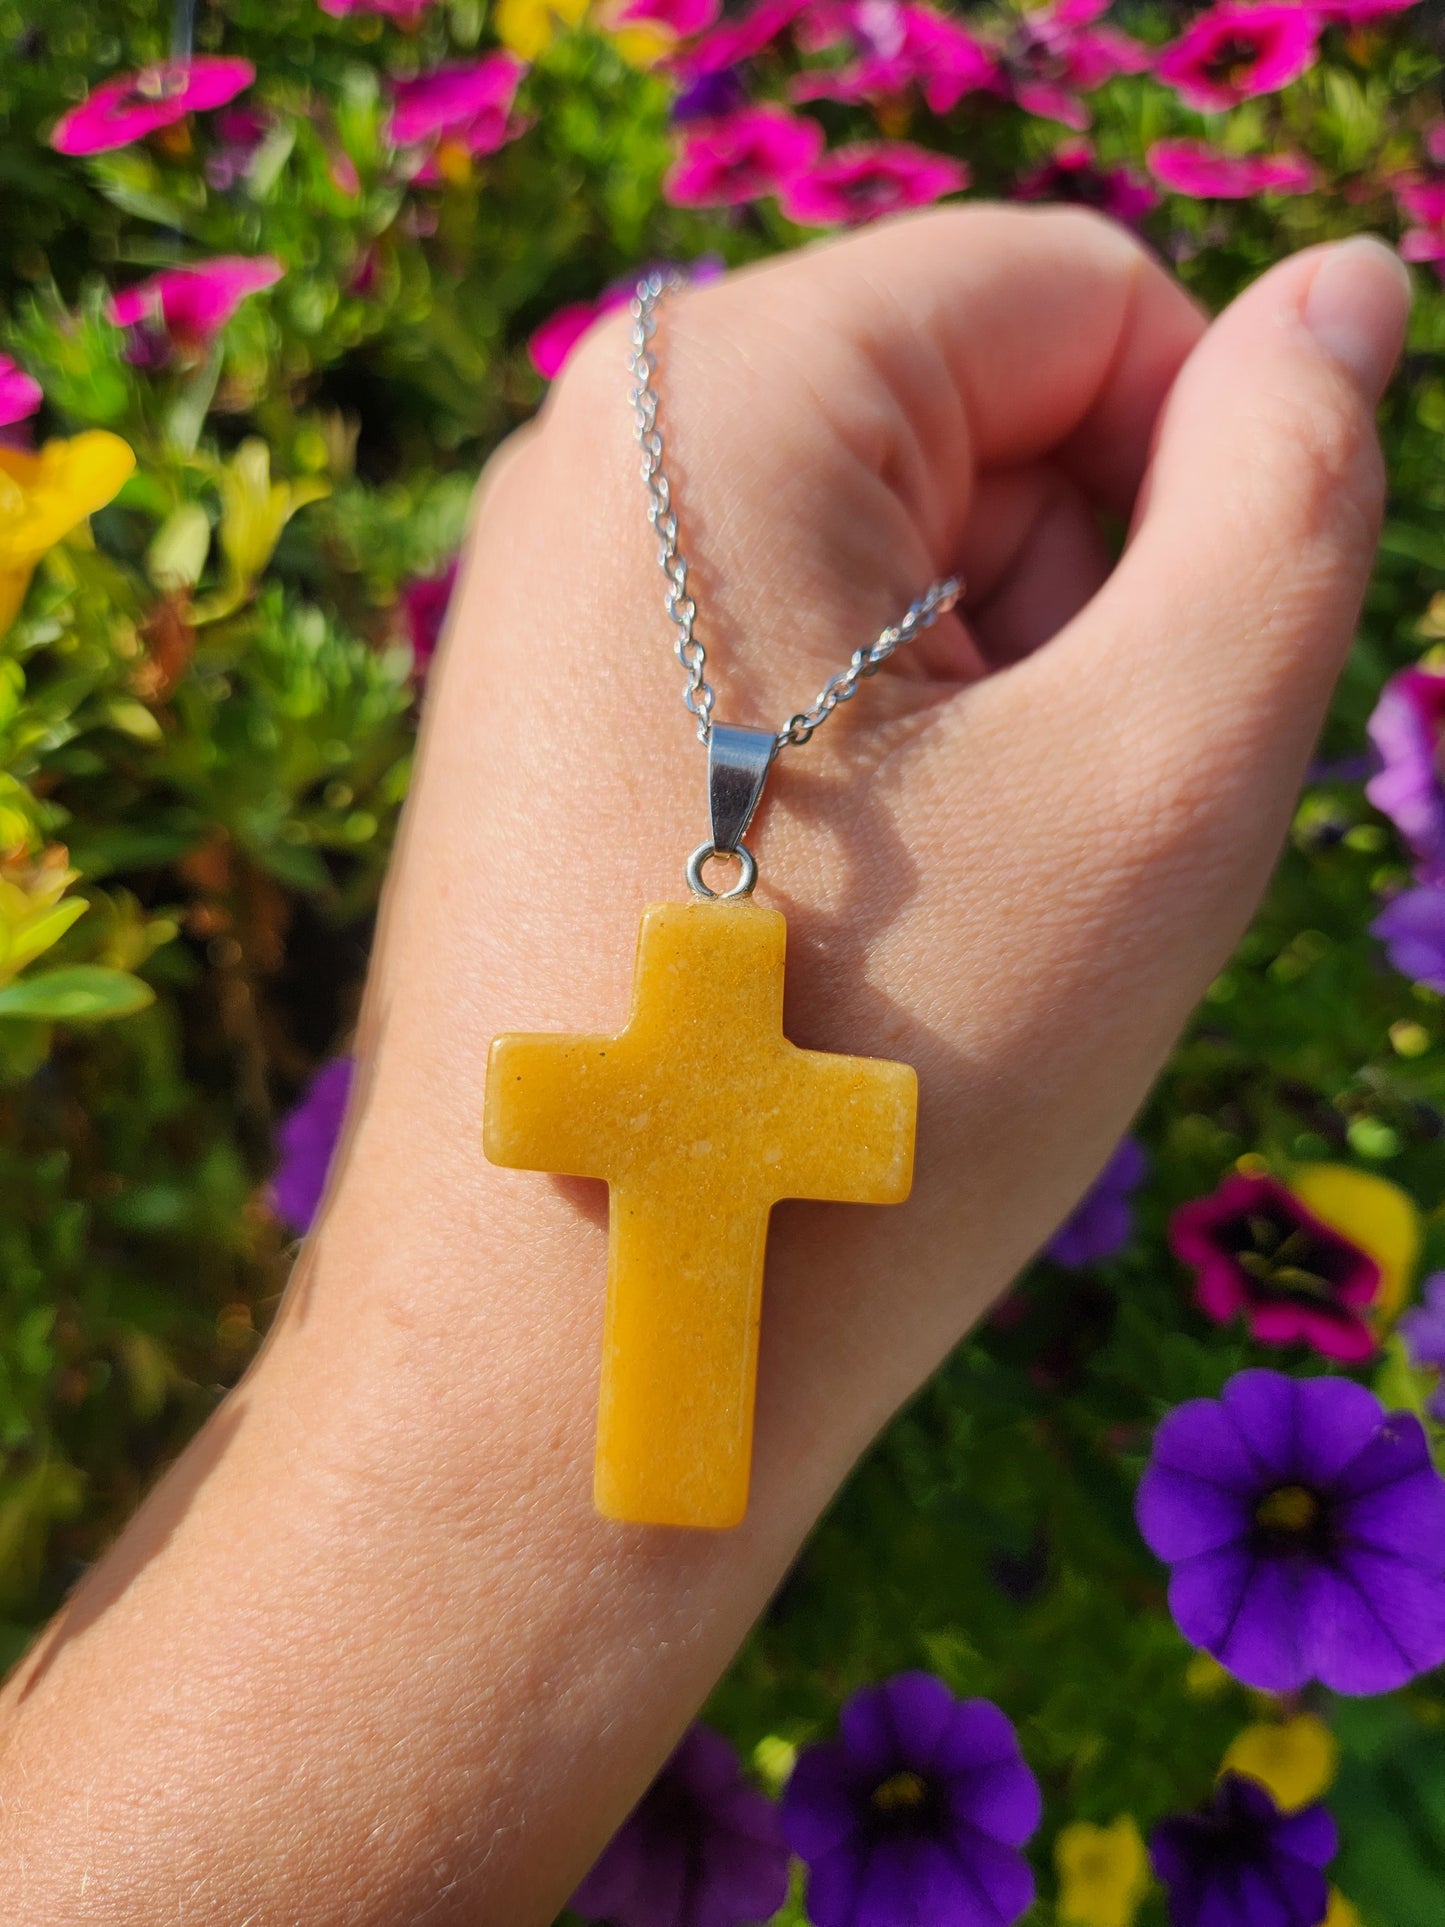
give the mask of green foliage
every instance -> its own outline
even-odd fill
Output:
[[[0,345],[43,384],[46,434],[106,428],[133,445],[139,468],[115,504],[44,558],[0,657],[0,1659],[14,1655],[247,1361],[286,1278],[288,1243],[265,1203],[276,1119],[313,1067],[347,1043],[378,888],[410,770],[416,684],[404,593],[455,555],[482,460],[541,398],[526,338],[560,303],[591,298],[645,260],[715,254],[735,266],[801,239],[771,201],[714,214],[670,207],[660,188],[672,151],[666,76],[631,66],[605,31],[559,37],[526,76],[522,135],[443,185],[417,185],[386,140],[389,82],[494,43],[474,0],[428,5],[411,29],[363,13],[335,20],[309,0],[243,0],[201,11],[198,44],[254,60],[260,136],[232,155],[213,115],[88,161],[62,160],[45,142],[56,116],[102,78],[165,54],[170,0],[0,0]],[[1141,1126],[1154,1164],[1135,1244],[1082,1281],[1042,1263],[879,1443],[812,1540],[710,1708],[771,1786],[855,1685],[916,1664],[1008,1708],[1049,1797],[1038,1922],[1053,1919],[1047,1844],[1061,1824],[1195,1805],[1257,1698],[1191,1662],[1132,1521],[1133,1490],[1157,1417],[1263,1355],[1195,1313],[1165,1241],[1167,1215],[1238,1159],[1347,1161],[1389,1173],[1426,1212],[1429,1264],[1444,1264],[1445,1041],[1438,995],[1394,978],[1365,929],[1403,860],[1349,768],[1384,676],[1445,637],[1445,295],[1423,287],[1409,363],[1384,412],[1394,490],[1380,566],[1351,661],[1268,901],[1176,1053]],[[1324,59],[1284,94],[1246,103],[1207,130],[1228,152],[1299,149],[1321,172],[1316,194],[1238,202],[1166,200],[1147,231],[1205,300],[1218,305],[1286,247],[1398,219],[1390,191],[1438,110],[1440,58],[1408,19],[1384,32],[1329,32]],[[1372,1927],[1433,1924],[1445,1864],[1444,1689],[1433,1679],[1386,1705],[1323,1707],[1342,1740],[1340,1881]],[[109,291],[176,262],[267,252],[286,270],[213,338],[150,357],[108,318]],[[905,133],[967,159],[979,192],[1004,195],[1059,147],[1060,129],[985,94],[940,120],[904,105],[817,107],[833,141]],[[1093,98],[1097,158],[1138,168],[1151,141],[1207,126],[1145,76],[1118,79]],[[1385,1353],[1377,1388],[1392,1406],[1420,1410],[1426,1387],[1396,1344]],[[1178,29],[1163,3],[1124,22],[1153,42]],[[761,55],[755,91],[780,94],[791,57]],[[1004,6],[972,10],[969,24],[1001,34],[1014,18]]]

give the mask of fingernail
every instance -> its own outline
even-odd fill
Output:
[[[1302,312],[1305,325],[1322,347],[1349,370],[1372,404],[1381,399],[1403,347],[1412,294],[1409,270],[1392,249],[1374,236],[1356,236],[1328,249],[1310,284]]]

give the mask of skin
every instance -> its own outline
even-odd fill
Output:
[[[1382,488],[1372,411],[1401,341],[1407,298],[1398,264],[1374,246],[1305,254],[1279,266],[1212,327],[1133,239],[1089,214],[968,207],[907,219],[686,294],[665,308],[659,337],[669,458],[723,718],[780,721],[934,577],[961,566],[968,600],[776,769],[754,836],[761,896],[790,917],[787,1031],[801,1045],[910,1059],[922,1081],[916,1189],[906,1207],[780,1206],[770,1244],[752,1504],[745,1526],[723,1536],[619,1527],[592,1515],[589,1484],[606,1238],[601,1188],[487,1166],[478,1133],[487,1043],[497,1031],[620,1027],[641,905],[682,895],[682,860],[703,831],[704,763],[681,706],[630,434],[621,319],[588,339],[541,415],[488,469],[449,639],[429,692],[420,773],[389,884],[361,1033],[362,1079],[340,1174],[264,1354],[12,1678],[1,1708],[0,1853],[9,1923],[524,1924],[549,1920],[693,1714],[857,1455],[1067,1212],[1126,1126],[1186,1015],[1231,948],[1263,886],[1356,615],[1376,540]],[[1133,522],[1112,575],[1099,515]]]

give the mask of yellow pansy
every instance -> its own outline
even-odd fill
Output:
[[[1302,1714],[1283,1722],[1261,1722],[1245,1728],[1232,1743],[1224,1757],[1221,1769],[1244,1774],[1264,1785],[1281,1808],[1290,1811],[1304,1807],[1320,1797],[1334,1779],[1338,1762],[1338,1743],[1329,1728],[1313,1714]]]
[[[1134,1818],[1124,1814],[1106,1828],[1079,1821],[1064,1828],[1056,1840],[1054,1854],[1059,1881],[1058,1918],[1063,1927],[1131,1927],[1150,1882],[1147,1852]]]
[[[1337,1164],[1307,1164],[1293,1167],[1286,1177],[1290,1187],[1319,1219],[1367,1252],[1381,1268],[1381,1286],[1372,1310],[1377,1316],[1392,1319],[1406,1303],[1418,1261],[1421,1242],[1421,1216],[1412,1199],[1399,1187],[1376,1174]]]
[[[0,636],[9,628],[19,610],[35,568],[41,557],[93,512],[111,502],[135,467],[135,457],[129,446],[116,435],[93,430],[70,439],[49,441],[38,453],[0,446]]]
[[[1338,1891],[1331,1889],[1329,1909],[1321,1927],[1363,1927],[1361,1916],[1355,1906]]]

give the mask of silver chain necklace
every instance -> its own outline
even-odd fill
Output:
[[[666,295],[687,285],[680,272],[657,270],[640,279],[631,306],[630,354],[631,394],[649,522],[658,539],[658,561],[666,580],[665,609],[676,631],[673,650],[687,677],[682,699],[696,722],[696,735],[709,753],[709,790],[712,836],[689,857],[685,871],[690,888],[701,899],[749,895],[757,880],[757,863],[742,839],[758,803],[771,763],[784,748],[805,744],[838,705],[853,698],[862,679],[872,676],[896,651],[956,606],[963,589],[960,576],[934,581],[895,624],[884,629],[871,645],[855,650],[846,666],[829,678],[810,708],[791,715],[776,732],[714,722],[714,690],[706,678],[706,650],[696,635],[697,604],[688,589],[689,565],[678,544],[678,521],[664,464],[664,438],[658,422],[657,358],[651,344],[656,331],[658,309]],[[713,891],[702,878],[702,867],[715,856],[734,856],[741,869],[736,883],[724,892]]]

